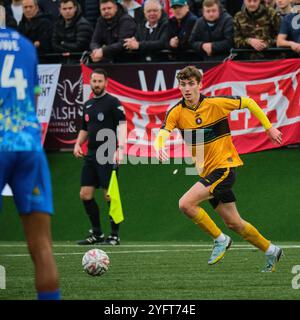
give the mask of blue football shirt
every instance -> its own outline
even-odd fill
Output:
[[[41,127],[36,116],[35,95],[39,87],[37,69],[38,60],[35,48],[31,42],[14,30],[9,28],[0,29],[0,151],[38,151],[42,149],[41,142]]]

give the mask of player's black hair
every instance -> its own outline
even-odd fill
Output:
[[[94,69],[91,75],[91,76],[96,73],[97,74],[104,75],[104,78],[107,79],[108,77],[108,73],[106,72],[107,71],[101,68],[97,68],[95,69]]]

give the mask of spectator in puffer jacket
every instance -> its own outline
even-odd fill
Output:
[[[37,0],[23,0],[23,16],[21,21],[18,27],[19,32],[21,33],[31,40],[36,48],[39,54],[44,53],[49,53],[51,50],[51,40],[52,36],[53,24],[51,17],[39,10],[38,4]]]
[[[134,36],[136,29],[136,24],[133,18],[127,14],[125,10],[121,4],[115,2],[115,0],[100,0],[100,8],[101,16],[98,18],[90,46],[91,51],[92,49],[91,58],[93,62],[98,62],[104,60],[110,60],[117,56],[121,55],[126,51],[123,47],[124,39]]]
[[[234,33],[233,28],[233,19],[227,12],[223,10],[222,6],[219,0],[204,0],[203,5],[203,15],[196,23],[194,27],[189,41],[192,47],[201,54],[202,60],[223,59],[228,55],[233,45],[233,37]]]
[[[60,0],[60,16],[54,27],[52,39],[52,47],[54,52],[65,53],[66,56],[73,52],[79,52],[83,51],[88,50],[93,30],[90,24],[81,14],[80,9],[76,0]]]

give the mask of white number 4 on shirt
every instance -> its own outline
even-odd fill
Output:
[[[14,55],[8,55],[10,54],[6,55],[3,64],[3,69],[2,69],[0,82],[2,87],[5,88],[9,88],[14,87],[16,90],[17,99],[20,100],[24,100],[26,96],[25,94],[25,90],[28,86],[28,82],[27,81],[24,77],[23,70],[19,68],[15,68],[13,73],[15,74],[11,75],[13,68],[15,57]]]

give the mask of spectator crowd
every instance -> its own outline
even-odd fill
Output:
[[[232,48],[243,49],[251,49],[251,59],[264,57],[267,48],[282,47],[291,49],[296,55],[300,53],[300,0],[164,0],[22,0],[0,0],[0,6],[5,8],[6,25],[17,30],[31,40],[40,55],[51,53],[56,53],[66,57],[86,51],[90,51],[90,59],[94,62],[115,62],[162,61],[167,54],[168,60],[185,60],[191,53],[199,60],[221,60],[228,56]]]

